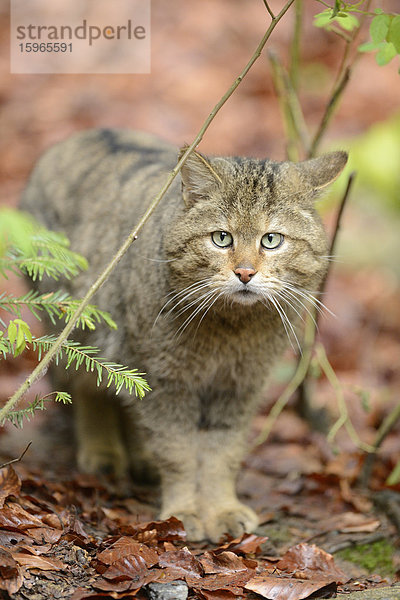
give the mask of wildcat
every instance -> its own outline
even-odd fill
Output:
[[[306,303],[317,303],[313,297],[327,269],[327,239],[313,203],[319,192],[339,175],[348,159],[345,152],[335,152],[296,164],[246,158],[206,157],[196,151],[190,155],[180,174],[140,235],[96,297],[96,304],[111,312],[119,327],[116,331],[100,326],[88,334],[75,332],[72,338],[100,347],[106,358],[145,371],[152,390],[141,402],[120,392],[129,411],[125,414],[109,390],[96,388],[95,377],[79,371],[63,382],[71,391],[74,403],[79,467],[88,473],[111,472],[121,477],[129,468],[135,476],[159,474],[161,481],[161,519],[174,515],[183,521],[190,541],[206,539],[217,542],[226,531],[234,537],[257,526],[257,515],[236,498],[235,483],[251,419],[260,401],[266,376],[295,334],[295,326]],[[82,132],[50,149],[39,161],[23,195],[22,206],[48,227],[67,233],[73,249],[88,257],[91,270],[64,284],[70,293],[81,298],[161,187],[177,159],[176,149],[148,134],[106,129]],[[65,371],[56,369],[58,378]]]

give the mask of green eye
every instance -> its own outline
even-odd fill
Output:
[[[233,243],[233,238],[231,234],[227,232],[223,231],[216,231],[211,234],[211,238],[213,242],[217,247],[222,248],[226,248],[232,245]]]
[[[264,235],[261,239],[261,244],[264,248],[269,250],[278,248],[283,242],[284,238],[283,234],[273,232],[272,233],[268,233]]]

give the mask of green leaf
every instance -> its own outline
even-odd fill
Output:
[[[387,37],[387,41],[392,43],[399,54],[400,54],[400,15],[396,15],[391,21],[389,31]]]
[[[25,350],[26,344],[26,340],[23,331],[22,327],[18,327],[17,337],[16,339],[14,355],[17,356],[21,354]]]
[[[15,341],[17,336],[17,327],[14,321],[10,321],[9,325],[8,326],[8,338],[11,344],[14,344]]]
[[[385,43],[381,49],[378,52],[376,56],[376,61],[379,66],[387,65],[397,54],[396,49],[392,43]]]
[[[314,26],[319,27],[324,27],[330,23],[332,19],[332,11],[331,9],[327,9],[322,12],[315,15],[314,18]]]
[[[385,14],[380,14],[372,19],[370,26],[370,35],[373,42],[378,43],[384,41],[388,33],[391,19],[389,15]]]
[[[351,14],[347,14],[343,16],[337,16],[336,15],[335,20],[341,27],[347,31],[351,31],[358,27],[359,23],[358,18]]]
[[[362,44],[358,47],[358,51],[361,52],[371,52],[379,50],[382,47],[383,43],[377,44],[373,42],[367,42]]]

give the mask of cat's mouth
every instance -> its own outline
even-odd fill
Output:
[[[242,289],[235,291],[232,295],[232,299],[242,304],[247,304],[247,305],[255,303],[259,300],[259,295],[247,287],[243,287]]]

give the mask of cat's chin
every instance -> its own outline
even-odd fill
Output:
[[[259,295],[253,292],[246,290],[242,290],[232,293],[230,297],[233,301],[234,301],[243,305],[251,305],[255,303],[259,300]]]

